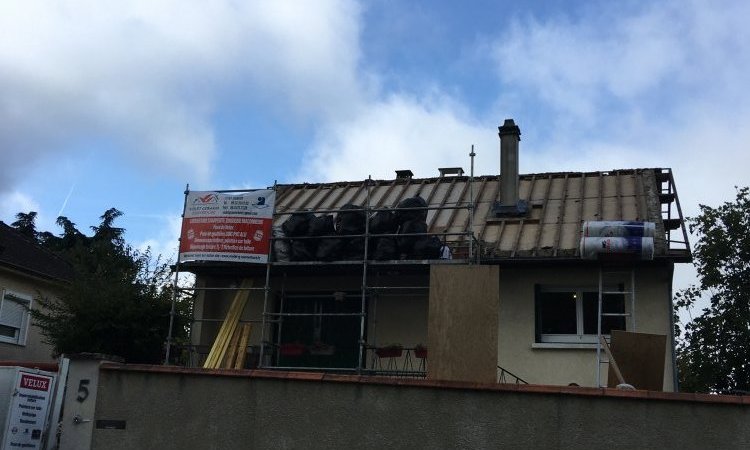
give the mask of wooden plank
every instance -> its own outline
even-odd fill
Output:
[[[318,201],[310,208],[314,211],[315,211],[321,208],[320,207],[331,194],[332,193],[336,190],[336,186],[334,185],[329,185],[329,186],[326,193],[320,196],[319,195]]]
[[[440,209],[436,209],[430,221],[429,221],[427,229],[432,230],[435,223],[439,214],[443,211],[442,207],[443,208],[451,194],[457,178],[453,177],[451,181],[447,191],[444,196],[443,196],[439,206]]]
[[[599,173],[598,196],[597,212],[596,216],[598,221],[604,220],[602,216],[603,212],[603,202],[604,180],[603,175],[600,171]]]
[[[515,257],[518,250],[519,243],[523,232],[524,231],[525,219],[521,218],[519,225],[512,247],[511,253],[511,257]],[[534,174],[531,179],[529,192],[526,200],[528,203],[533,193],[534,186],[536,182],[536,174]],[[527,206],[531,209],[531,204]]]
[[[567,172],[564,176],[563,192],[561,196],[562,200],[558,217],[557,225],[555,229],[555,236],[553,248],[553,256],[557,256],[559,248],[561,237],[563,225],[563,220],[567,204],[568,196],[568,190],[569,182],[568,175]]]
[[[450,215],[448,219],[446,228],[444,228],[450,232],[453,232],[454,224],[455,219],[459,211],[458,207],[461,203],[468,190],[469,182],[463,183],[463,187],[460,192],[453,209],[451,210]],[[464,236],[451,236],[452,240],[463,240]],[[461,231],[465,231],[465,228],[458,230]],[[437,214],[433,217],[433,218],[437,217]],[[432,229],[429,227],[428,231]]]
[[[231,339],[232,335],[237,327],[240,317],[245,307],[249,296],[249,289],[253,284],[253,279],[244,279],[241,285],[241,289],[237,291],[231,305],[226,317],[223,322],[215,341],[204,364],[204,368],[218,368],[223,360]]]
[[[618,220],[625,220],[624,213],[622,193],[622,179],[621,181],[622,174],[619,172],[615,172],[615,190],[616,200],[618,211]]]
[[[241,336],[239,340],[236,361],[233,369],[243,369],[244,367],[247,355],[247,349],[250,337],[251,329],[251,324],[242,324]]]
[[[581,172],[581,177],[579,199],[579,212],[577,220],[577,224],[578,230],[582,230],[583,216],[585,192],[585,188],[586,174]],[[580,256],[580,248],[581,247],[577,246],[575,252],[575,256]]]
[[[626,383],[618,366],[615,357],[613,356],[609,346],[604,336],[600,335],[599,337],[600,343],[607,356],[610,368],[611,368],[619,383],[622,384]]]
[[[643,183],[643,177],[644,175],[642,170],[636,171],[636,190],[635,195],[636,207],[638,212],[638,216],[637,220],[646,221],[648,220],[648,213],[646,209],[645,195]]]
[[[238,343],[240,336],[240,329],[236,328],[231,337],[229,345],[226,353],[222,359],[222,363],[220,364],[220,368],[231,368],[234,366],[235,360],[237,353],[237,349]]]
[[[463,231],[469,231],[473,232],[473,230],[469,230],[469,226],[471,219],[475,214],[476,210],[476,205],[478,204],[478,200],[481,196],[484,190],[486,185],[487,179],[483,179],[479,189],[474,198],[469,201],[473,202],[471,212],[472,213],[468,214],[461,228],[459,228]],[[465,236],[460,236],[459,238],[461,242],[465,240]],[[467,180],[467,185],[471,182]]]
[[[490,205],[489,206],[490,211],[492,209],[496,201],[499,194],[500,187],[500,183],[499,176],[497,176],[495,187],[489,201]],[[488,224],[485,217],[484,224],[480,232],[478,239],[481,243],[485,238],[485,233],[490,224]],[[496,243],[494,247],[496,248],[499,243]]]
[[[298,200],[305,192],[307,185],[303,185],[300,189],[297,190],[296,194],[294,194],[285,206],[282,211],[278,211],[281,212],[292,211],[297,209],[292,209],[294,205]],[[290,195],[292,195],[291,192]]]
[[[428,348],[430,349],[428,370],[427,379],[492,383],[496,383],[498,335],[499,293],[499,268],[495,265],[431,265],[430,270],[430,279],[428,325]]]
[[[632,385],[637,389],[644,390],[663,391],[667,339],[665,335],[629,332],[614,330],[611,333],[611,351],[626,382]],[[614,386],[617,378],[612,374],[608,377],[608,386]]]
[[[406,179],[402,189],[398,192],[395,200],[393,203],[392,207],[395,208],[408,190],[411,185],[412,179],[413,178],[410,178]]]
[[[337,209],[338,206],[341,199],[347,191],[351,185],[351,183],[347,182],[340,190],[340,192],[339,192],[331,203],[326,209]]]
[[[552,182],[552,178],[548,176],[547,181],[547,186],[542,202],[542,206],[540,214],[539,226],[537,230],[534,242],[533,249],[533,256],[537,256],[539,249],[539,245],[541,240],[542,232],[546,225],[545,220],[545,216],[551,188]]]
[[[389,196],[390,196],[391,192],[396,184],[395,178],[387,188],[385,192],[375,205],[375,208],[382,208],[384,203]]]
[[[366,186],[366,181],[361,183],[361,184],[356,190],[352,196],[346,201],[342,204],[356,204],[355,201],[356,199],[365,188]],[[363,206],[361,205],[356,205],[359,206]]]

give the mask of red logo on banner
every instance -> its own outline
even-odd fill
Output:
[[[22,374],[21,378],[20,387],[22,388],[43,391],[48,391],[49,387],[49,383],[50,379],[34,376],[32,375]]]

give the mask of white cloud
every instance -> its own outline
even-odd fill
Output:
[[[221,101],[254,101],[281,112],[309,118],[328,117],[345,114],[358,106],[361,87],[357,81],[359,8],[350,1],[299,2],[161,1],[132,0],[109,3],[88,0],[49,2],[31,0],[22,2],[3,2],[0,6],[0,146],[5,154],[0,176],[0,190],[8,189],[24,167],[30,167],[35,160],[61,151],[83,139],[94,137],[113,142],[134,160],[163,170],[186,171],[205,181],[217,152],[211,115]]]
[[[4,194],[0,194],[0,217],[6,217],[10,219],[9,224],[15,221],[15,215],[20,212],[26,213],[29,212],[34,211],[38,213],[40,211],[40,207],[39,203],[29,196],[19,191],[12,191]]]
[[[508,32],[490,47],[499,77],[512,89],[523,90],[559,113],[555,122],[567,127],[572,124],[589,129],[641,115],[679,114],[681,108],[697,100],[728,100],[734,94],[747,95],[743,80],[749,66],[750,33],[742,18],[750,15],[750,5],[740,2],[721,2],[721,6],[712,3],[672,1],[646,4],[632,10],[620,10],[614,5],[605,12],[594,7],[584,8],[582,14],[574,20],[557,17],[543,22],[531,19],[524,22],[516,20]]]
[[[468,156],[472,143],[477,147],[476,173],[496,173],[498,157],[498,139],[491,124],[484,124],[470,117],[463,107],[443,95],[437,93],[428,99],[416,99],[401,95],[394,95],[382,101],[374,101],[363,111],[349,120],[333,123],[323,130],[309,154],[307,161],[297,179],[307,181],[359,180],[372,176],[377,179],[392,179],[396,169],[411,169],[417,177],[438,176],[437,168],[462,166],[468,174],[470,162]]]
[[[653,166],[674,167],[684,204],[715,202],[732,195],[733,184],[748,183],[743,168],[750,163],[747,125],[750,121],[750,93],[746,86],[746,74],[750,72],[750,32],[743,18],[750,16],[750,4],[735,2],[714,3],[673,1],[647,4],[629,10],[614,5],[602,10],[595,6],[584,8],[574,20],[559,17],[541,22],[535,20],[517,21],[506,34],[497,38],[491,47],[498,75],[507,90],[530,94],[533,101],[528,110],[551,109],[536,125],[543,137],[537,142],[541,157],[532,169],[558,166],[558,170],[603,169]]]
[[[143,240],[134,244],[135,248],[141,251],[151,248],[150,249],[153,256],[161,255],[164,261],[171,261],[173,264],[177,259],[178,244],[181,231],[182,220],[179,213],[172,214],[151,216],[158,225],[152,228],[148,236]]]

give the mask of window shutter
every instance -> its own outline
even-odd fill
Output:
[[[24,318],[27,311],[25,306],[26,302],[10,294],[6,293],[2,303],[2,307],[0,311],[0,324],[20,329],[23,328]]]

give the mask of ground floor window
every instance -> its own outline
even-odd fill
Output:
[[[598,292],[597,288],[565,287],[537,287],[536,296],[536,342],[551,343],[595,343],[597,334],[598,306]],[[625,314],[625,294],[615,294],[609,293],[603,295],[602,310],[605,314],[610,313]],[[625,330],[626,325],[625,316],[604,316],[602,318],[602,334],[607,335],[613,330]],[[607,291],[625,290],[621,286],[616,288],[607,288]]]
[[[32,300],[31,296],[17,292],[3,289],[0,300],[0,342],[6,342],[21,345],[25,345],[29,320],[29,310]]]
[[[323,294],[289,295],[278,301],[282,314],[277,325],[276,335],[278,344],[277,365],[283,367],[357,368],[359,358],[359,343],[361,323],[361,294],[355,293],[336,292]]]

